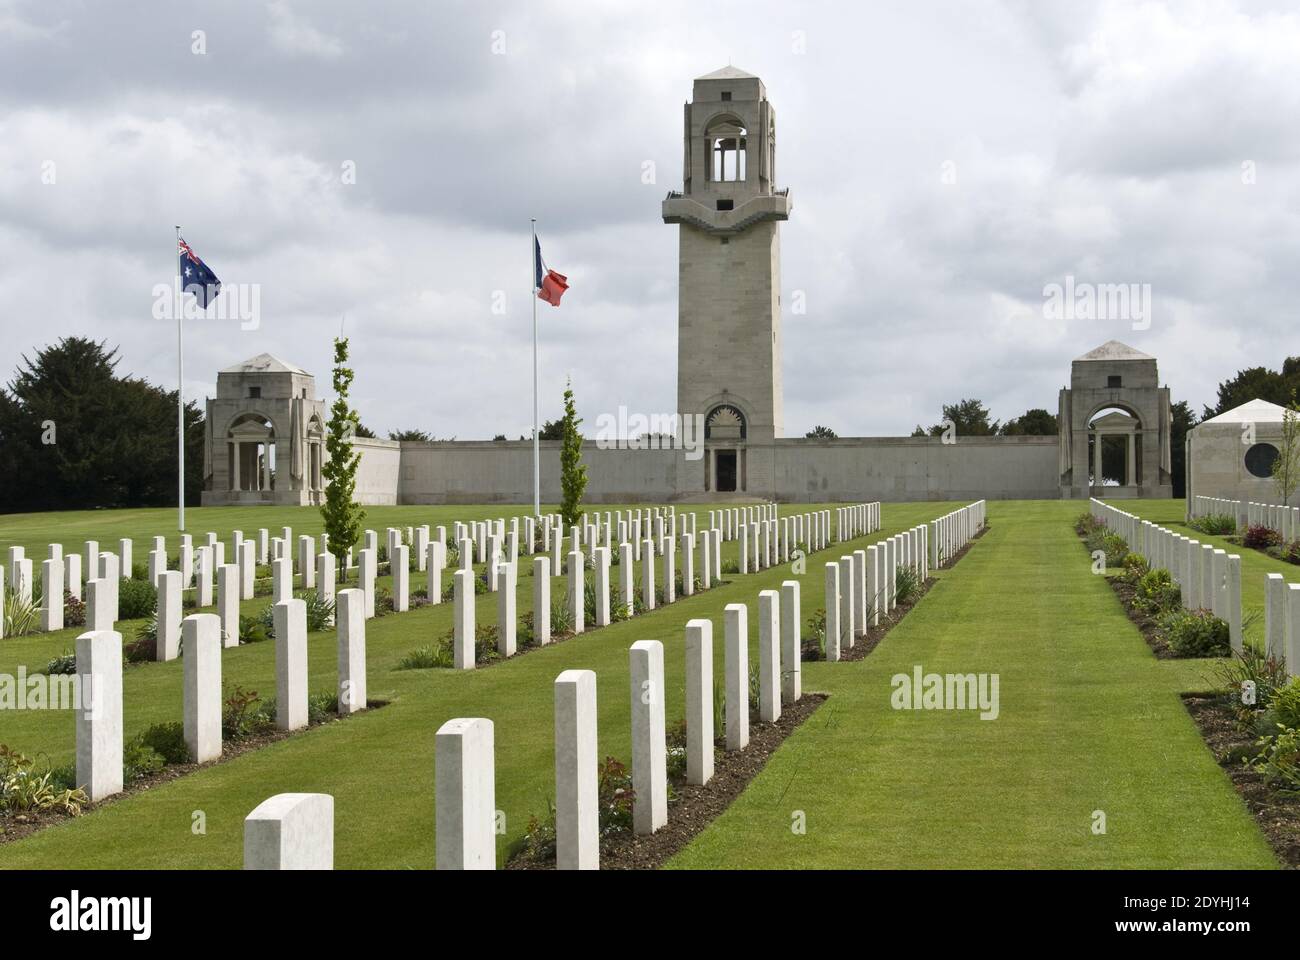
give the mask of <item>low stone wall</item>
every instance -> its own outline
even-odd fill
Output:
[[[735,496],[791,502],[909,501],[966,499],[1058,499],[1060,494],[1056,437],[981,437],[944,443],[938,438],[848,438],[829,440],[786,439],[745,445],[745,487]],[[362,462],[358,474],[358,499],[368,504],[530,503],[534,480],[531,441],[460,441],[404,442],[357,440]],[[601,449],[590,439],[584,443],[583,458],[588,468],[587,503],[598,504],[727,498],[705,490],[705,461],[678,450]],[[550,441],[541,443],[541,496],[544,503],[560,500],[560,443]]]

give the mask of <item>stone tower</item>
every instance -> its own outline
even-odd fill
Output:
[[[694,80],[692,101],[684,105],[684,189],[670,193],[661,206],[664,223],[679,225],[678,414],[705,416],[708,447],[705,489],[727,492],[746,490],[745,440],[766,441],[783,435],[780,262],[778,223],[790,217],[789,192],[775,187],[775,119],[761,79],[730,65]]]

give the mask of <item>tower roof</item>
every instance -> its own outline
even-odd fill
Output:
[[[1201,422],[1205,424],[1216,423],[1225,424],[1253,422],[1282,422],[1287,407],[1257,398]]]
[[[288,373],[302,375],[309,375],[306,371],[285,362],[266,352],[219,371],[219,373],[239,374],[260,373]]]
[[[1156,360],[1156,358],[1141,352],[1117,340],[1111,340],[1102,345],[1077,358],[1075,362],[1086,361]]]
[[[728,65],[712,72],[695,78],[697,80],[760,79],[757,76],[733,66]]]

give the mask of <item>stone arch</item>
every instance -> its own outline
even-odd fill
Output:
[[[276,463],[276,442],[279,435],[274,418],[256,410],[244,410],[231,416],[219,440],[227,445],[228,464],[227,478],[230,491],[249,491],[268,492],[273,488]]]
[[[726,439],[743,440],[747,438],[748,418],[743,410],[735,403],[724,401],[713,405],[705,416],[705,439]]]
[[[706,171],[710,182],[744,182],[747,178],[748,131],[743,120],[733,113],[723,112],[712,116],[705,125],[706,157]]]

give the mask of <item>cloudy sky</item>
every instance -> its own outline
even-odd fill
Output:
[[[1283,4],[1020,2],[523,2],[84,2],[0,0],[0,373],[6,382],[22,355],[62,335],[88,335],[121,345],[122,370],[171,386],[176,376],[174,323],[152,318],[153,288],[174,272],[174,224],[227,284],[260,284],[260,326],[209,318],[187,324],[185,394],[197,400],[213,392],[216,370],[266,350],[313,372],[327,394],[332,339],[346,318],[362,420],[378,431],[415,427],[461,439],[523,434],[531,422],[530,217],[537,217],[546,259],[572,282],[561,309],[541,305],[542,417],[556,417],[565,376],[571,376],[590,431],[601,411],[674,411],[677,227],[661,223],[658,204],[681,180],[681,109],[694,77],[730,63],[762,76],[778,116],[778,173],[795,206],[781,233],[784,303],[801,290],[807,312],[784,316],[786,434],[799,435],[818,422],[844,435],[896,435],[938,420],[941,402],[978,396],[1002,419],[1055,403],[1072,358],[1113,337],[1159,357],[1162,380],[1198,410],[1233,371],[1299,352],[1300,269],[1300,18]],[[1061,319],[1045,315],[1044,288],[1069,276],[1078,284],[1150,284],[1150,328],[1141,318]]]

